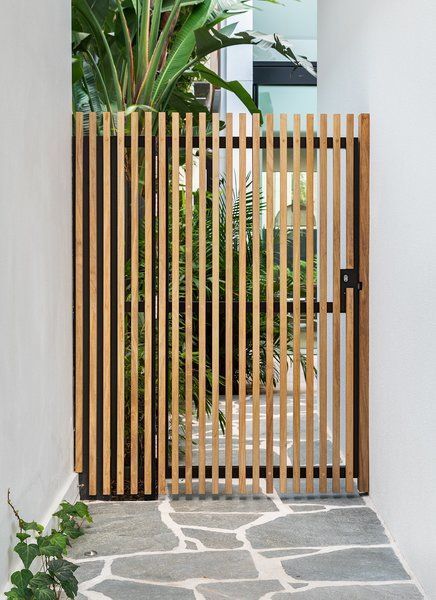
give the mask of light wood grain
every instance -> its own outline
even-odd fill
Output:
[[[220,215],[219,204],[219,114],[213,112],[212,119],[212,337],[212,457],[212,494],[219,494],[219,341],[219,280],[220,276],[219,265],[219,219]]]
[[[229,112],[226,116],[226,179],[225,183],[226,205],[226,249],[225,296],[226,310],[225,333],[225,415],[226,419],[225,448],[225,488],[226,494],[232,494],[232,451],[233,437],[232,433],[233,421],[233,217],[233,188],[232,184],[233,174],[233,114]]]
[[[353,475],[354,471],[354,409],[354,289],[348,288],[346,294],[346,399],[345,404],[346,454],[345,458],[346,470],[346,493],[353,493],[354,489]],[[346,144],[346,266],[349,270],[354,268],[354,115],[350,114],[347,117]]]
[[[336,113],[333,117],[333,272],[333,335],[332,340],[333,346],[332,350],[333,370],[332,382],[333,418],[333,461],[332,488],[334,493],[340,493],[340,418],[341,402],[340,393],[341,349],[340,297],[341,239],[341,152],[340,148],[341,126],[341,116]]]
[[[103,119],[103,494],[108,496],[111,492],[111,313],[111,186],[110,141],[111,129],[110,112],[103,112]]]
[[[124,395],[125,385],[124,370],[125,348],[125,333],[124,329],[125,311],[125,137],[125,112],[119,112],[117,116],[117,456],[116,460],[117,470],[117,495],[124,495],[124,471],[125,441],[124,437],[125,425],[125,399]]]
[[[199,254],[199,339],[198,343],[199,363],[199,483],[199,494],[204,495],[206,490],[205,477],[205,443],[206,409],[206,191],[207,187],[206,176],[206,113],[199,113],[199,246],[198,250]]]
[[[192,371],[193,361],[193,332],[192,328],[193,310],[192,302],[193,298],[193,268],[192,264],[193,260],[192,235],[192,206],[193,144],[192,140],[193,130],[193,117],[191,112],[186,115],[185,129],[186,127],[186,162],[185,166],[186,176],[185,242],[186,246],[185,253],[185,300],[186,304],[185,325],[185,346],[186,350],[185,369],[185,446],[185,492],[188,496],[192,494],[192,395],[193,375]]]
[[[138,221],[138,112],[131,114],[131,159],[130,163],[131,171],[131,315],[130,324],[131,350],[130,413],[130,489],[132,494],[138,494],[138,376],[138,333],[139,269],[139,257],[138,236],[139,232]]]
[[[300,300],[301,293],[300,284],[300,257],[301,253],[300,244],[300,227],[301,223],[300,212],[300,182],[301,144],[300,131],[301,127],[299,115],[294,115],[294,129],[293,136],[294,140],[293,161],[293,489],[294,493],[300,493],[300,440],[301,436],[300,411],[300,359],[301,355],[300,344],[301,315]]]
[[[287,400],[287,383],[288,353],[287,349],[288,341],[288,325],[287,310],[288,290],[287,261],[287,167],[287,114],[280,114],[280,234],[280,348],[280,471],[280,493],[285,493],[287,489]]]
[[[180,214],[179,181],[180,158],[179,145],[179,113],[172,113],[172,257],[171,274],[172,308],[171,327],[172,337],[171,378],[172,396],[171,413],[172,451],[171,466],[172,478],[171,491],[173,495],[179,494],[179,354],[180,350],[179,327],[180,322],[179,315],[179,286],[180,270],[179,266],[180,238]]]
[[[319,281],[320,303],[319,326],[319,364],[318,368],[319,372],[318,378],[319,392],[320,447],[319,454],[319,490],[323,493],[327,491],[327,115],[320,114],[320,143],[319,166],[320,194],[319,249]]]
[[[83,113],[76,113],[75,132],[75,471],[79,473],[83,471]]]
[[[361,114],[359,118],[359,136],[360,154],[359,158],[360,172],[360,188],[359,235],[359,279],[362,285],[360,294],[359,317],[359,467],[358,488],[361,493],[369,493],[370,486],[369,475],[369,254],[370,232],[370,114]]]
[[[252,172],[253,236],[253,299],[252,352],[252,422],[253,440],[252,463],[253,472],[252,485],[253,495],[260,492],[259,480],[260,456],[260,196],[260,115],[256,112],[252,118]]]
[[[167,338],[167,327],[166,323],[167,315],[167,291],[166,287],[167,265],[167,239],[167,202],[166,195],[167,191],[166,146],[166,113],[159,113],[158,122],[158,193],[159,221],[158,246],[159,256],[158,260],[159,268],[158,326],[159,330],[158,337],[159,352],[158,357],[158,483],[158,494],[166,494],[166,477],[167,447],[166,430],[167,380],[166,372],[167,366],[167,354],[166,350]]]
[[[273,179],[274,175],[273,122],[273,114],[266,114],[266,121],[266,493],[273,493],[273,381],[274,369],[273,354],[274,298],[274,234],[273,230],[274,210],[274,184]]]
[[[238,318],[239,326],[239,351],[238,355],[239,387],[239,453],[238,457],[239,467],[239,494],[246,494],[246,421],[247,417],[246,410],[246,292],[247,281],[246,266],[246,114],[239,114],[239,207],[240,211],[239,216],[239,288],[238,292],[239,302],[239,314]]]
[[[89,327],[90,334],[89,347],[89,473],[89,493],[91,497],[97,494],[97,141],[96,137],[97,131],[96,113],[92,112],[89,116],[89,273],[90,283],[89,300],[90,304]]]
[[[314,485],[313,471],[314,463],[314,116],[310,113],[306,118],[306,142],[307,146],[306,153],[306,240],[306,324],[306,493],[314,493]]]
[[[144,250],[144,374],[144,493],[150,496],[153,492],[152,471],[153,455],[154,457],[153,446],[152,416],[153,406],[152,394],[153,380],[152,368],[153,360],[153,347],[152,343],[153,329],[153,306],[152,302],[153,278],[153,207],[152,184],[152,112],[146,112],[144,116]]]

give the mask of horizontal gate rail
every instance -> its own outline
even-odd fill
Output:
[[[154,498],[170,490],[172,494],[271,493],[275,488],[282,493],[354,493],[356,484],[362,494],[369,490],[368,422],[369,115],[348,116],[281,115],[277,122],[272,115],[227,115],[223,122],[218,116],[139,113],[117,115],[115,130],[110,114],[77,114],[73,151],[74,187],[74,252],[75,468],[80,475],[84,498]]]

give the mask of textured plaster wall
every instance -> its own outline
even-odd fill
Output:
[[[435,458],[436,454],[436,371],[434,363],[436,354],[436,321],[434,309],[436,262],[434,179],[436,156],[435,79],[432,74],[436,65],[436,39],[434,33],[436,4],[427,0],[393,2],[389,0],[369,0],[364,3],[353,0],[320,0],[318,6],[319,112],[370,112],[372,121],[371,256],[370,378],[371,498],[411,568],[421,582],[429,598],[436,599],[436,520],[434,509],[436,490]]]
[[[47,521],[50,513],[60,499],[73,490],[72,389],[72,272],[71,199],[70,0],[45,0],[41,2],[15,1],[3,3],[0,30],[2,42],[0,112],[0,277],[2,283],[0,298],[0,387],[1,407],[0,430],[0,591],[5,586],[9,570],[13,567],[10,547],[14,540],[14,523],[6,501],[7,488],[11,488],[14,501],[26,518]]]

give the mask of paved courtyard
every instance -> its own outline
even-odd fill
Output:
[[[376,514],[360,497],[296,497],[282,498],[274,494],[269,496],[247,497],[192,499],[164,499],[153,502],[94,502],[89,505],[94,521],[84,536],[75,542],[69,556],[79,564],[77,574],[80,581],[79,599],[102,600],[192,599],[283,600],[294,597],[299,600],[416,600],[423,597],[399,559]]]

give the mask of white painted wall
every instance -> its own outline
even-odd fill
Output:
[[[318,6],[319,112],[371,112],[372,122],[371,297],[370,397],[371,497],[408,563],[422,584],[429,598],[436,599],[436,516],[434,502],[436,495],[436,320],[434,307],[436,290],[436,206],[435,198],[436,132],[435,102],[436,96],[436,38],[434,34],[436,4],[428,0],[406,0],[394,3],[390,0],[320,0]]]
[[[46,0],[37,3],[24,0],[3,3],[0,24],[0,36],[2,40],[0,114],[0,277],[2,284],[0,299],[0,383],[1,406],[0,429],[0,591],[4,588],[11,566],[12,554],[9,549],[14,542],[14,522],[6,502],[7,488],[11,489],[13,499],[25,518],[45,522],[61,498],[70,492],[74,482],[72,444],[72,271],[70,135],[71,131],[70,81],[70,0]]]

